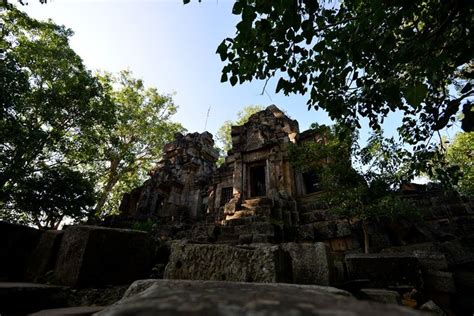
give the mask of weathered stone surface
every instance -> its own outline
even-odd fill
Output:
[[[297,230],[297,235],[298,241],[313,241],[315,237],[314,229],[314,225],[312,224],[307,224],[303,225],[300,225]]]
[[[361,292],[364,295],[369,299],[377,302],[384,303],[396,304],[400,305],[401,303],[401,297],[399,293],[395,291],[386,290],[382,289],[362,289]]]
[[[316,243],[289,243],[281,244],[282,249],[288,252],[291,258],[291,263],[293,275],[292,279],[293,283],[302,284],[330,285],[334,279],[333,274],[334,269],[333,262],[328,246],[325,243],[320,242]]]
[[[11,281],[21,281],[25,280],[26,269],[28,258],[33,252],[43,232],[37,229],[25,226],[7,223],[7,222],[0,221],[0,280]]]
[[[177,133],[174,140],[163,147],[163,159],[158,162],[150,173],[150,178],[140,187],[125,195],[120,206],[120,210],[123,216],[130,216],[141,219],[156,217],[178,223],[190,218],[194,219],[205,218],[210,200],[208,196],[208,191],[212,175],[216,168],[215,163],[218,157],[218,153],[214,146],[214,142],[210,133],[205,132],[201,133],[191,133],[184,135]]]
[[[34,282],[46,282],[48,277],[47,274],[54,270],[62,238],[64,231],[50,230],[43,233],[36,247],[28,261],[27,274],[28,279]]]
[[[151,287],[135,296],[109,307],[96,315],[101,316],[150,315],[214,315],[218,316],[237,315],[259,316],[316,315],[364,316],[381,315],[387,316],[424,315],[423,313],[396,305],[388,305],[365,301],[359,301],[351,297],[349,293],[335,288],[310,285],[271,284],[223,282],[170,280],[158,280]]]
[[[59,284],[73,286],[80,286],[118,284],[124,284],[140,278],[146,277],[151,267],[152,251],[150,238],[147,233],[138,231],[88,226],[74,226],[65,230],[61,244],[54,274],[55,281]]]
[[[291,280],[290,272],[288,272],[289,263],[289,259],[278,246],[269,245],[256,247],[238,247],[226,245],[208,244],[188,244],[180,242],[176,242],[172,244],[170,260],[165,270],[164,278],[169,279],[212,280],[220,280],[246,282],[283,282]]]
[[[409,286],[417,288],[421,288],[423,284],[418,259],[412,256],[401,254],[347,254],[345,260],[350,279],[354,280],[361,279],[368,279],[371,287],[380,288],[384,288],[398,286]]]
[[[20,315],[48,308],[53,308],[66,306],[67,300],[67,293],[63,287],[29,283],[0,282],[0,314],[9,314]]]
[[[132,283],[127,289],[124,294],[122,298],[122,300],[132,297],[144,291],[156,283],[156,279],[146,279],[144,280],[138,280]]]
[[[79,307],[72,307],[53,309],[42,310],[38,312],[29,315],[32,316],[85,316],[92,315],[104,309],[104,307],[102,306],[81,306]]]
[[[333,221],[327,221],[317,222],[313,224],[315,235],[316,240],[326,240],[328,239],[348,236],[352,235],[351,226],[347,220],[337,220]]]
[[[428,270],[423,272],[424,287],[428,290],[433,291],[449,293],[455,293],[456,289],[452,272],[437,271],[433,270]]]
[[[421,307],[420,305],[420,310],[424,311],[428,311],[432,313],[433,315],[442,316],[447,316],[447,314],[438,306],[432,301],[430,300],[422,305]]]
[[[446,257],[444,254],[437,252],[431,252],[415,250],[413,254],[418,260],[420,264],[421,271],[431,270],[440,271],[448,269],[448,265]]]

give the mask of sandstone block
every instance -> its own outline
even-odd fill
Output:
[[[457,291],[456,290],[453,275],[451,272],[428,270],[423,272],[424,287],[428,290],[433,291],[449,293],[453,293]]]
[[[49,272],[54,270],[62,238],[64,232],[57,230],[50,230],[43,233],[36,247],[28,261],[27,274],[27,278],[32,281],[41,283],[48,281],[46,276]]]
[[[11,315],[23,315],[43,309],[50,308],[62,307],[67,305],[67,289],[63,287],[29,283],[4,282],[0,282],[0,314]]]
[[[300,225],[298,228],[298,232],[297,237],[299,241],[313,241],[315,236],[313,224],[306,224],[304,225]]]
[[[422,271],[431,270],[439,271],[448,269],[448,265],[446,257],[444,254],[437,252],[431,252],[415,250],[413,253],[420,263],[420,267]]]
[[[164,279],[212,280],[247,282],[288,282],[291,278],[288,272],[289,260],[278,246],[269,245],[256,247],[239,247],[226,245],[212,244],[188,244],[181,242],[172,243],[170,260],[165,270]]]
[[[22,281],[25,279],[26,269],[29,256],[30,257],[39,241],[42,233],[40,230],[22,225],[12,224],[6,222],[0,221],[0,280],[18,281]]]
[[[101,286],[111,284],[124,284],[140,278],[146,277],[151,268],[152,250],[150,238],[147,233],[133,230],[117,229],[89,226],[74,226],[65,230],[61,244],[54,274],[55,281],[60,284],[71,286]]]
[[[321,242],[316,243],[289,243],[281,244],[282,249],[290,254],[293,277],[292,275],[293,283],[302,284],[331,285],[333,278],[333,273],[334,269],[333,262],[328,246]]]

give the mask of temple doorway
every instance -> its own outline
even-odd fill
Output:
[[[265,196],[266,194],[266,178],[265,165],[264,163],[256,165],[250,166],[249,171],[250,196],[250,197],[254,197]]]

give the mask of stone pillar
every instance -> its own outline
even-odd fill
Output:
[[[247,192],[244,192],[244,181],[246,181],[245,177],[244,175],[246,170],[245,170],[243,162],[242,155],[240,154],[235,154],[235,158],[233,176],[233,193],[235,194],[240,192],[245,199],[247,196]]]

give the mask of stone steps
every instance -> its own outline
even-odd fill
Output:
[[[329,211],[324,209],[316,209],[316,210],[305,212],[300,213],[299,217],[300,221],[300,224],[307,224],[315,222],[331,220],[336,219],[336,215],[329,213]]]
[[[67,296],[68,290],[66,287],[54,286],[32,283],[10,282],[0,282],[0,314],[12,314],[17,315],[26,314],[44,309],[63,307],[67,306]]]
[[[253,199],[248,199],[243,201],[241,205],[242,205],[242,207],[250,208],[254,208],[260,206],[272,207],[273,206],[273,202],[272,199],[268,198],[257,198]]]
[[[275,236],[276,232],[274,226],[267,222],[256,221],[258,222],[253,222],[242,225],[225,226],[221,226],[217,238],[216,243],[223,244],[245,244],[259,242],[272,242],[276,240]],[[230,222],[235,225],[235,220]]]

